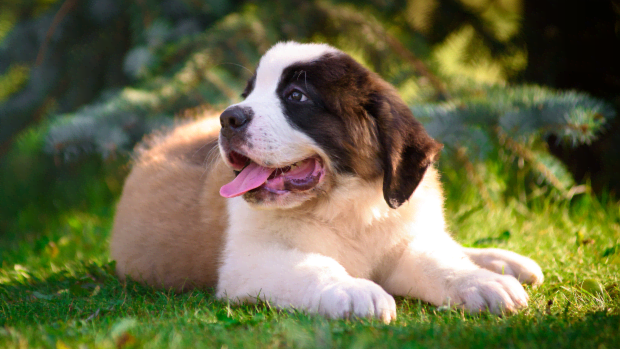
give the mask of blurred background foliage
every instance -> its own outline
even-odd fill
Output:
[[[620,123],[615,116],[620,107],[620,6],[617,1],[601,0],[572,4],[559,0],[375,0],[368,1],[102,0],[3,0],[0,6],[0,236],[35,235],[59,223],[66,211],[82,210],[110,218],[127,172],[131,150],[144,134],[173,124],[177,120],[199,117],[206,110],[217,110],[240,100],[239,94],[261,55],[277,41],[327,42],[345,51],[396,86],[417,117],[446,146],[440,164],[449,195],[480,196],[486,205],[514,199],[525,205],[538,196],[563,201],[592,190],[599,195],[611,196],[620,189]]]

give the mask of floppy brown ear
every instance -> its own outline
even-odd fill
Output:
[[[382,86],[381,90],[373,93],[370,97],[370,101],[367,111],[375,118],[378,128],[378,137],[382,147],[381,154],[384,174],[383,185],[383,194],[388,205],[392,208],[397,208],[409,199],[423,178],[427,169],[436,159],[443,146],[428,135],[420,122],[415,119],[411,111],[392,88],[387,86]]]

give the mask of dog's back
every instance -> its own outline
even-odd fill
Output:
[[[219,257],[222,249],[224,231],[227,225],[225,201],[219,194],[219,187],[233,179],[233,173],[221,161],[217,143],[220,120],[216,117],[208,117],[200,121],[175,128],[171,134],[154,138],[147,142],[147,149],[139,151],[131,172],[127,179],[117,210],[110,246],[112,259],[116,260],[117,273],[122,278],[128,275],[135,280],[180,291],[198,287],[215,287],[217,283],[217,273]]]

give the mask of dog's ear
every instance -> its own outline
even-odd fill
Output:
[[[388,205],[392,208],[397,208],[410,198],[424,176],[427,169],[436,159],[443,146],[429,136],[419,121],[415,119],[412,113],[393,88],[385,83],[381,83],[379,88],[370,95],[366,110],[375,118],[378,131],[378,137],[381,144],[381,159],[384,173],[383,186],[383,194]]]

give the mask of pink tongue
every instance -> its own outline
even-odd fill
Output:
[[[262,185],[265,182],[275,169],[263,167],[253,162],[252,162],[242,170],[233,181],[221,187],[220,191],[220,195],[227,198],[235,197],[243,194]]]

